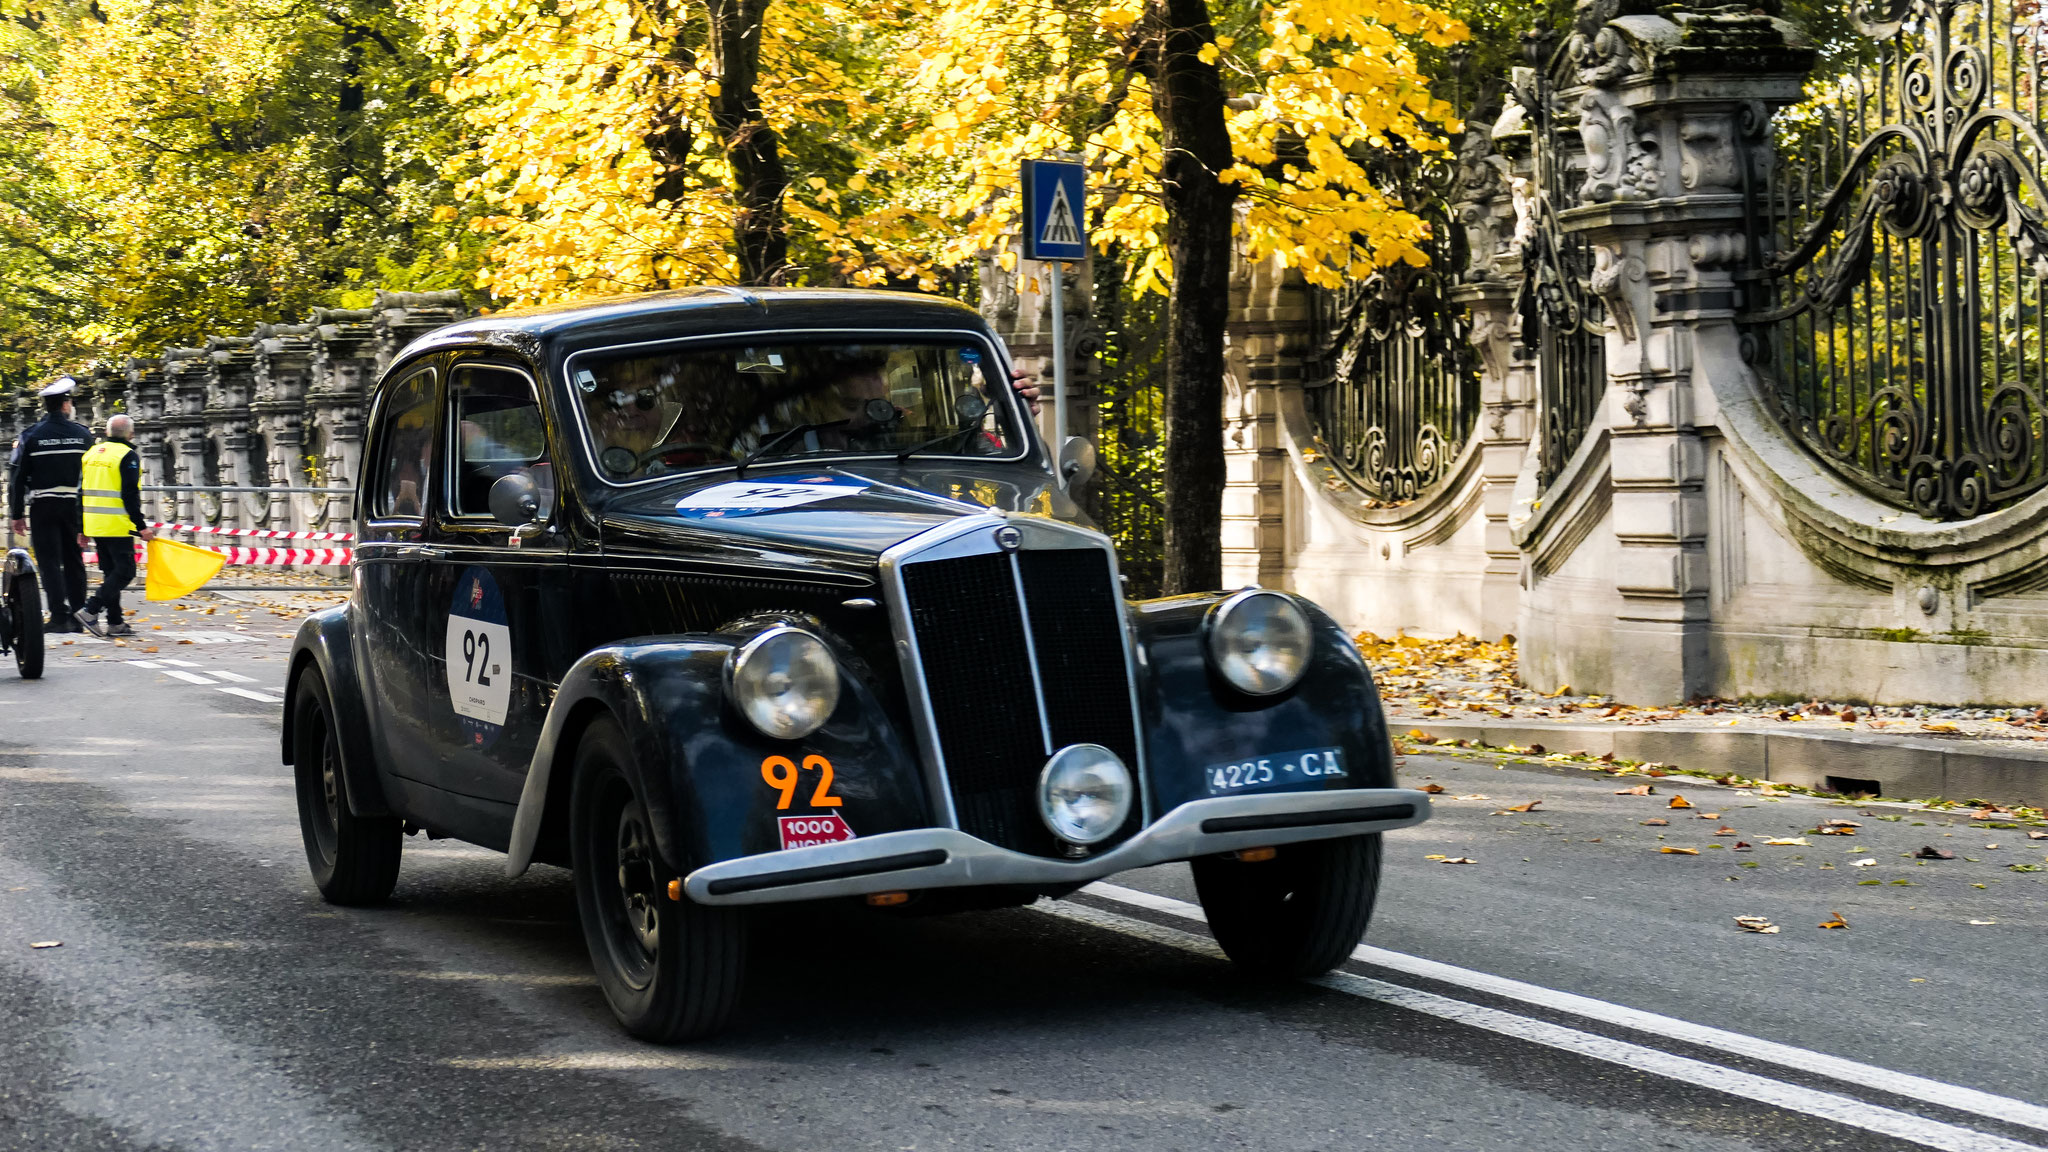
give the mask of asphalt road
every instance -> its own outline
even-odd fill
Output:
[[[275,754],[288,620],[222,612],[155,614],[138,643],[59,645],[43,682],[23,683],[0,664],[0,1150],[91,1149],[1118,1149],[2017,1149],[2048,1145],[2048,1006],[2040,993],[2048,876],[2007,867],[2048,863],[2048,840],[1909,809],[1766,797],[1666,777],[1651,796],[1615,795],[1629,783],[1589,772],[1412,759],[1410,780],[1444,785],[1431,823],[1389,836],[1380,908],[1360,958],[1323,983],[1259,987],[1237,979],[1206,939],[1184,868],[1131,873],[1068,900],[1007,912],[917,919],[846,908],[765,915],[742,1021],[714,1043],[653,1049],[618,1033],[588,973],[566,872],[545,867],[508,882],[496,856],[447,841],[409,840],[397,899],[377,911],[325,907],[306,876],[288,776]],[[1770,847],[1829,818],[1857,820],[1859,834]],[[1739,931],[1735,915],[1766,916],[1778,934]],[[1954,850],[1956,860],[1911,859],[1923,844]]]

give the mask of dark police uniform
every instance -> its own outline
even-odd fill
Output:
[[[21,435],[9,467],[9,518],[30,520],[32,546],[45,590],[53,628],[64,631],[78,631],[71,612],[85,603],[87,579],[79,537],[82,525],[80,497],[82,458],[93,442],[89,429],[53,411]]]

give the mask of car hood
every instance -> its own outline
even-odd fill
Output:
[[[868,576],[885,549],[959,517],[989,513],[1041,515],[1084,524],[1086,518],[1044,472],[1016,466],[982,468],[907,466],[884,461],[874,465],[753,468],[742,481],[729,470],[680,478],[614,500],[601,516],[606,555],[679,554],[714,562],[825,567]]]

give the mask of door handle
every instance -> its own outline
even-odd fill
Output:
[[[420,545],[412,552],[417,558],[425,560],[436,560],[445,559],[449,554],[449,550],[438,546],[428,545]]]

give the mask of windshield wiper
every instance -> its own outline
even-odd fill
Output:
[[[748,467],[790,438],[803,433],[824,430],[843,426],[851,422],[846,419],[833,421],[797,424],[773,435],[739,460],[736,466],[736,477],[744,479]]]
[[[950,440],[958,439],[980,430],[978,425],[969,425],[900,451],[897,455],[898,464],[906,463],[912,455],[940,445]]]

